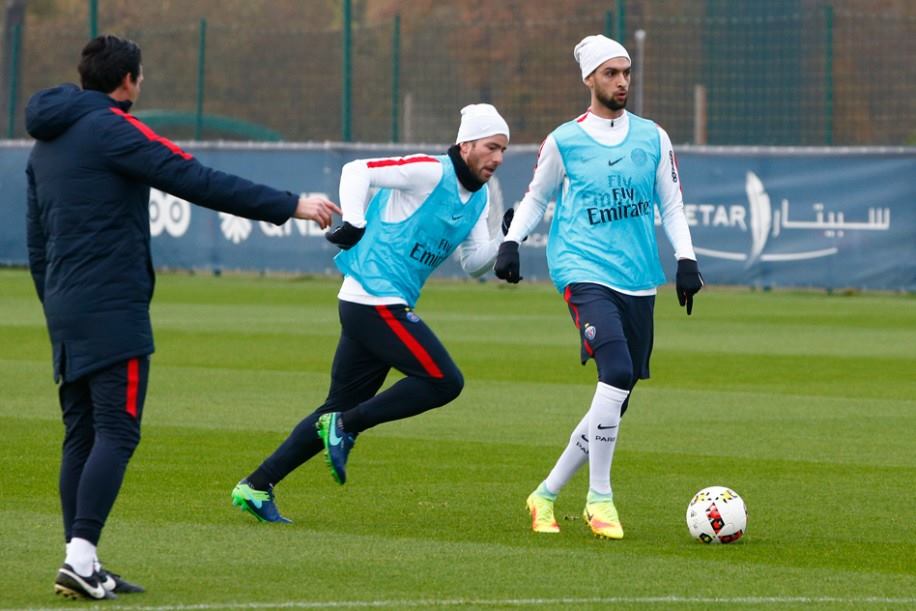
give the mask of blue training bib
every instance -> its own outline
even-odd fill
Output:
[[[629,114],[629,132],[623,142],[614,146],[603,145],[594,140],[576,121],[567,122],[556,129],[553,134],[566,169],[567,181],[557,201],[547,247],[547,258],[551,278],[560,293],[572,282],[592,282],[631,291],[652,289],[666,281],[660,264],[654,224],[656,171],[660,160],[660,144],[657,126],[651,121]]]
[[[383,297],[401,297],[413,308],[419,298],[422,287],[433,270],[446,260],[467,237],[483,212],[488,198],[486,185],[474,193],[465,204],[459,198],[458,181],[450,158],[446,155],[436,157],[442,165],[442,178],[429,196],[410,217],[398,222],[385,222],[383,213],[391,195],[391,189],[382,189],[372,198],[366,213],[366,231],[361,240],[350,250],[340,252],[335,258],[335,264],[341,272],[354,278],[372,295]]]

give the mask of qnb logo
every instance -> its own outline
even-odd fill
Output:
[[[191,206],[187,201],[155,189],[151,189],[149,202],[150,234],[154,237],[161,235],[164,231],[173,237],[182,237],[187,231],[191,218]]]
[[[269,238],[281,238],[296,235],[307,237],[323,237],[325,233],[315,221],[290,218],[287,222],[280,226],[264,221],[259,221],[257,225],[263,235]],[[226,213],[219,213],[221,232],[225,238],[235,244],[239,244],[249,238],[255,226],[252,221]],[[301,193],[302,197],[316,196],[329,197],[324,193],[318,192],[314,193]]]
[[[738,227],[750,234],[751,242],[748,252],[733,252],[696,247],[695,252],[709,257],[744,262],[747,268],[758,261],[769,262],[780,262],[806,260],[835,255],[840,251],[837,246],[787,253],[765,253],[766,248],[783,234],[792,231],[807,231],[832,239],[831,244],[836,244],[838,239],[853,231],[887,231],[890,227],[890,209],[869,207],[866,221],[847,221],[843,212],[825,212],[825,205],[819,202],[812,205],[815,220],[791,220],[789,199],[782,199],[778,208],[774,209],[762,182],[753,172],[747,172],[745,187],[748,203],[747,209],[740,206],[725,206],[710,204],[685,204],[689,224],[716,227]]]
[[[220,229],[225,238],[235,244],[239,244],[248,238],[252,230],[252,223],[250,220],[227,213],[219,212],[220,224]]]

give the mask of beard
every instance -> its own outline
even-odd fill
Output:
[[[485,163],[481,161],[479,157],[475,157],[472,153],[466,161],[468,168],[475,179],[483,184],[487,183],[492,174],[489,176],[484,176]],[[476,148],[477,143],[473,144]]]
[[[476,179],[482,183],[487,183],[492,174],[492,172],[490,176],[484,176],[484,168],[485,167],[481,166],[476,168],[471,168],[472,173]]]
[[[625,109],[628,98],[625,98],[623,102],[619,102],[612,96],[608,96],[601,92],[596,92],[596,98],[604,106],[613,111],[617,111]]]

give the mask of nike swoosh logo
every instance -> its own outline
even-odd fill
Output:
[[[597,427],[600,430],[604,430],[617,428],[617,425],[605,426],[598,424]]]
[[[336,422],[331,424],[329,435],[329,441],[331,445],[339,445],[343,439],[336,433]]]
[[[96,599],[100,599],[104,598],[106,591],[104,587],[100,584],[92,586],[81,576],[74,571],[69,571],[65,569],[60,569],[61,572],[71,577],[81,585],[89,595]]]
[[[623,157],[621,157],[613,161],[610,161],[609,159],[608,164],[609,166],[613,166],[615,165],[623,159]]]
[[[454,215],[451,217],[453,221],[461,220],[459,219],[463,218],[463,215]]]

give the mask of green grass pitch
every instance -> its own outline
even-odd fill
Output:
[[[916,300],[911,296],[761,292],[711,287],[698,296],[692,318],[678,308],[670,286],[659,291],[652,379],[639,384],[622,425],[612,480],[627,538],[617,543],[593,539],[579,517],[588,481],[582,471],[557,500],[560,535],[530,533],[524,499],[545,475],[588,406],[595,382],[594,364],[578,365],[577,337],[561,297],[548,285],[433,281],[427,286],[417,311],[439,335],[466,376],[466,390],[453,404],[416,418],[382,426],[361,436],[349,463],[347,485],[336,486],[319,456],[277,486],[279,506],[295,525],[260,525],[230,505],[230,489],[282,440],[294,424],[324,399],[337,333],[336,280],[160,275],[152,309],[157,342],[144,418],[144,434],[100,544],[102,560],[149,590],[103,606],[153,609],[386,608],[797,608],[916,608]],[[5,576],[0,609],[74,607],[52,595],[52,580],[64,554],[56,486],[62,431],[43,318],[27,272],[0,269],[0,566]],[[731,486],[746,499],[750,515],[746,537],[732,546],[705,546],[689,538],[683,516],[693,492],[713,483]]]

